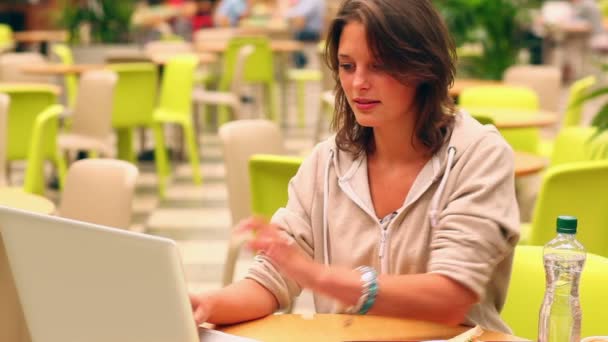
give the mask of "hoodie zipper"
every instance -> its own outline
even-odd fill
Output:
[[[397,214],[396,211],[386,216],[380,220],[381,226],[381,232],[379,244],[379,248],[378,252],[380,264],[380,273],[384,274],[388,273],[388,267],[389,269],[388,260],[388,250],[387,252],[390,236],[389,225]]]

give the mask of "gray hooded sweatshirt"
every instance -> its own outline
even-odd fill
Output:
[[[287,205],[276,212],[271,221],[282,227],[312,259],[320,263],[353,268],[363,265],[375,267],[380,273],[393,275],[430,273],[442,274],[462,284],[478,295],[479,301],[469,312],[465,324],[478,324],[485,328],[508,333],[509,329],[502,321],[499,313],[504,303],[509,283],[514,249],[519,237],[519,214],[515,196],[514,175],[514,160],[512,150],[493,126],[483,126],[466,113],[458,113],[449,141],[430,159],[417,176],[401,208],[385,219],[376,217],[370,194],[365,153],[360,157],[338,149],[333,137],[317,145],[289,184],[289,199]],[[302,290],[296,283],[282,276],[264,256],[259,255],[246,276],[258,282],[273,293],[282,308],[289,306],[293,298]],[[317,313],[336,312],[337,305],[332,299],[314,294]]]

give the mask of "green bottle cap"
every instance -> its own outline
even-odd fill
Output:
[[[573,216],[558,216],[557,221],[557,233],[572,234],[576,234],[577,232],[577,218]]]

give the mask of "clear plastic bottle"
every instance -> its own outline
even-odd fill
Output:
[[[570,216],[558,216],[557,221],[557,236],[544,246],[543,254],[546,280],[546,291],[540,312],[539,325],[539,342],[580,342],[581,320],[582,316],[579,298],[579,281],[586,258],[586,253],[583,245],[575,237],[577,230],[577,218]]]

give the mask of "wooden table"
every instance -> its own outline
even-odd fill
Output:
[[[161,65],[164,64],[173,57],[177,55],[176,53],[171,53],[165,52],[163,53],[156,53],[152,55],[148,55],[147,58],[151,60],[153,63]],[[209,64],[217,62],[219,59],[217,54],[209,52],[198,52],[194,53],[199,59],[199,64]]]
[[[464,89],[471,87],[482,86],[489,86],[504,85],[501,81],[490,80],[474,79],[460,79],[456,78],[453,85],[449,90],[449,95],[452,97],[458,97]]]
[[[262,319],[220,328],[224,332],[236,335],[255,339],[266,342],[281,341],[299,342],[350,341],[408,341],[451,338],[471,328],[469,327],[452,327],[426,322],[376,316],[359,316],[328,314],[317,314],[311,319],[306,319],[299,315],[286,314],[282,315],[272,315]],[[526,341],[514,336],[495,332],[486,332],[481,336],[481,340],[492,341]]]
[[[526,128],[537,127],[543,127],[550,126],[557,123],[558,113],[545,110],[531,110],[517,109],[495,108],[471,108],[473,109],[462,108],[472,115],[482,115],[493,119],[496,127],[500,129]]]
[[[533,154],[525,152],[516,151],[514,152],[515,166],[515,176],[518,177],[530,175],[541,171],[548,165],[548,161],[546,158]]]
[[[93,70],[101,70],[106,66],[102,64],[80,64],[68,65],[57,63],[49,63],[47,64],[38,64],[26,65],[20,66],[22,72],[28,74],[32,74],[52,76],[60,75],[73,74],[81,74],[81,73]]]
[[[279,53],[293,52],[301,50],[303,48],[303,44],[301,42],[294,40],[271,40],[270,43],[271,51]],[[199,41],[195,43],[195,47],[197,51],[204,52],[222,53],[225,52],[228,46],[229,40],[219,40],[215,41]]]
[[[68,32],[64,30],[34,30],[30,31],[22,31],[13,33],[13,39],[18,42],[27,43],[55,42],[63,42],[67,41],[68,37]]]

